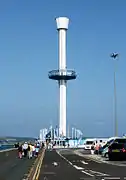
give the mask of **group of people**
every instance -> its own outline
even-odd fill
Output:
[[[18,155],[21,160],[23,156],[24,157],[28,157],[30,159],[33,157],[37,157],[39,152],[40,146],[40,144],[39,143],[35,143],[35,144],[25,142],[24,144],[20,144],[18,148]]]
[[[101,144],[96,143],[96,145],[94,144],[92,144],[91,149],[91,154],[99,154],[99,151],[102,146]]]

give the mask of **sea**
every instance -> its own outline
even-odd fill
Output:
[[[35,139],[36,138],[24,137],[0,137],[0,151],[3,150],[14,148],[14,146],[17,142],[21,143],[19,142],[23,142],[27,141],[27,142]]]
[[[12,145],[8,144],[3,144],[5,145],[0,145],[0,151],[3,150],[14,148],[14,145],[10,144]]]

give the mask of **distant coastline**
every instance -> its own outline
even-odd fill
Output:
[[[18,142],[22,142],[32,140],[36,139],[35,138],[27,137],[16,137],[2,136],[4,137],[0,137],[0,151],[3,150],[14,148],[14,145]]]

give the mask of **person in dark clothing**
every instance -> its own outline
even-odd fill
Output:
[[[18,157],[21,159],[22,158],[22,154],[23,150],[22,151],[22,146],[21,144],[18,148]]]
[[[28,149],[28,143],[26,141],[23,146],[24,157],[27,157]]]
[[[64,140],[63,143],[64,149],[66,145]]]
[[[27,154],[28,150],[26,149],[24,149],[24,157],[27,157]]]
[[[14,146],[15,148],[19,148],[19,143],[15,143]]]
[[[94,145],[92,145],[91,148],[91,150],[94,150]]]
[[[44,143],[42,141],[42,148],[44,148]]]
[[[97,154],[98,156],[99,150],[99,144],[97,142],[95,149],[95,154]]]
[[[94,148],[95,150],[94,145],[95,144],[92,144],[91,149],[91,154],[94,154]]]

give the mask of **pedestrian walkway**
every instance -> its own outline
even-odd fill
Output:
[[[25,177],[23,176],[27,177],[26,176],[30,170],[32,166],[36,159],[35,157],[31,159],[28,159],[28,157],[21,159],[19,159],[18,155],[18,151],[16,150],[14,150],[12,151],[1,152],[0,155],[0,164],[2,164],[2,166],[0,166],[0,180],[21,180]]]
[[[78,155],[88,159],[94,161],[98,163],[104,163],[113,165],[122,166],[126,166],[126,161],[109,161],[108,158],[103,157],[100,155],[92,154],[94,155],[91,154],[87,155],[89,154],[85,154],[78,150],[74,151],[74,153]]]
[[[102,161],[103,162],[107,159],[105,158],[100,155],[93,154],[92,156],[92,154],[88,154],[84,153],[83,152],[79,150],[75,150],[74,153],[80,156],[90,159],[97,161]]]
[[[2,164],[2,166],[0,166],[0,180],[4,179],[7,180],[18,180],[23,179],[24,175],[27,174],[28,174],[28,172],[32,165],[35,160],[36,159],[29,159],[27,158],[23,159],[19,159],[17,155],[17,151],[16,150],[14,151],[10,151],[5,153],[5,152],[0,153],[0,164]]]

